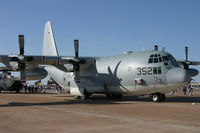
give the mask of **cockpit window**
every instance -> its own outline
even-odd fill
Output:
[[[163,61],[165,66],[167,66],[169,62],[170,61],[173,65],[178,66],[179,66],[176,61],[176,60],[172,55],[168,54],[167,56],[162,56]]]
[[[171,64],[175,66],[180,67],[178,63],[177,63],[175,58],[171,55],[167,53],[168,54],[163,55],[163,56],[160,54],[154,54],[150,55],[148,62],[149,63],[159,63],[163,62],[165,66],[169,66],[167,65]]]
[[[159,62],[162,62],[162,58],[160,56],[159,58]]]
[[[154,63],[158,63],[158,58],[154,58]]]
[[[162,62],[162,58],[161,58],[160,54],[153,54],[155,55],[152,54],[149,59],[148,63],[158,63]]]
[[[164,62],[167,61],[169,61],[169,57],[168,56],[164,56],[162,57]]]
[[[153,63],[153,58],[149,58],[149,63]]]
[[[163,56],[162,58],[165,66],[168,66],[169,57],[167,56]]]

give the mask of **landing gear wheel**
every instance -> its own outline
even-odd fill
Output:
[[[20,89],[18,88],[16,91],[16,93],[20,93]]]
[[[152,100],[155,102],[161,102],[162,101],[161,94],[159,93],[154,93],[156,94],[152,94]]]
[[[120,99],[122,98],[122,94],[118,94],[116,95],[112,95],[113,98]]]
[[[166,98],[165,94],[161,94],[161,100],[165,101],[166,99]]]
[[[106,97],[109,99],[113,98],[112,97],[112,95],[110,94],[106,94]]]
[[[85,88],[84,90],[84,94],[83,99],[89,99],[92,94],[87,92]]]
[[[122,98],[122,94],[106,94],[106,97],[109,99],[114,99],[112,98],[118,99]]]
[[[81,99],[81,96],[74,96],[75,99]]]

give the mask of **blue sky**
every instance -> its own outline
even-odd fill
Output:
[[[200,61],[199,55],[200,43],[200,0],[16,0],[0,0],[0,54],[19,53],[17,34],[25,34],[25,54],[32,55],[40,55],[42,51],[43,35],[44,25],[46,21],[50,20],[52,24],[57,45],[58,51],[60,55],[74,55],[73,46],[73,39],[80,39],[80,56],[105,56],[119,54],[129,50],[135,51],[139,51],[143,49],[147,50],[151,50],[155,44],[159,45],[159,48],[163,47],[177,59],[185,59],[184,49],[185,45],[189,46],[189,59],[191,60]],[[200,76],[196,76],[196,81],[200,81]],[[193,67],[200,70],[200,66],[198,67]]]

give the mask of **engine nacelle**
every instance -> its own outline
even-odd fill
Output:
[[[73,96],[84,96],[84,90],[85,88],[71,87],[70,90],[70,94]]]
[[[12,61],[10,61],[9,63],[9,67],[11,70],[15,70],[14,71],[19,69],[19,65],[18,62]]]
[[[26,80],[40,80],[46,77],[48,73],[47,72],[45,69],[37,68],[34,69],[26,71]]]

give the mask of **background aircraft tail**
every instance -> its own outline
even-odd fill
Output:
[[[49,21],[47,22],[46,22],[44,30],[44,34],[43,47],[42,55],[47,56],[58,56],[57,48],[56,45],[53,32],[52,29],[50,21]]]

